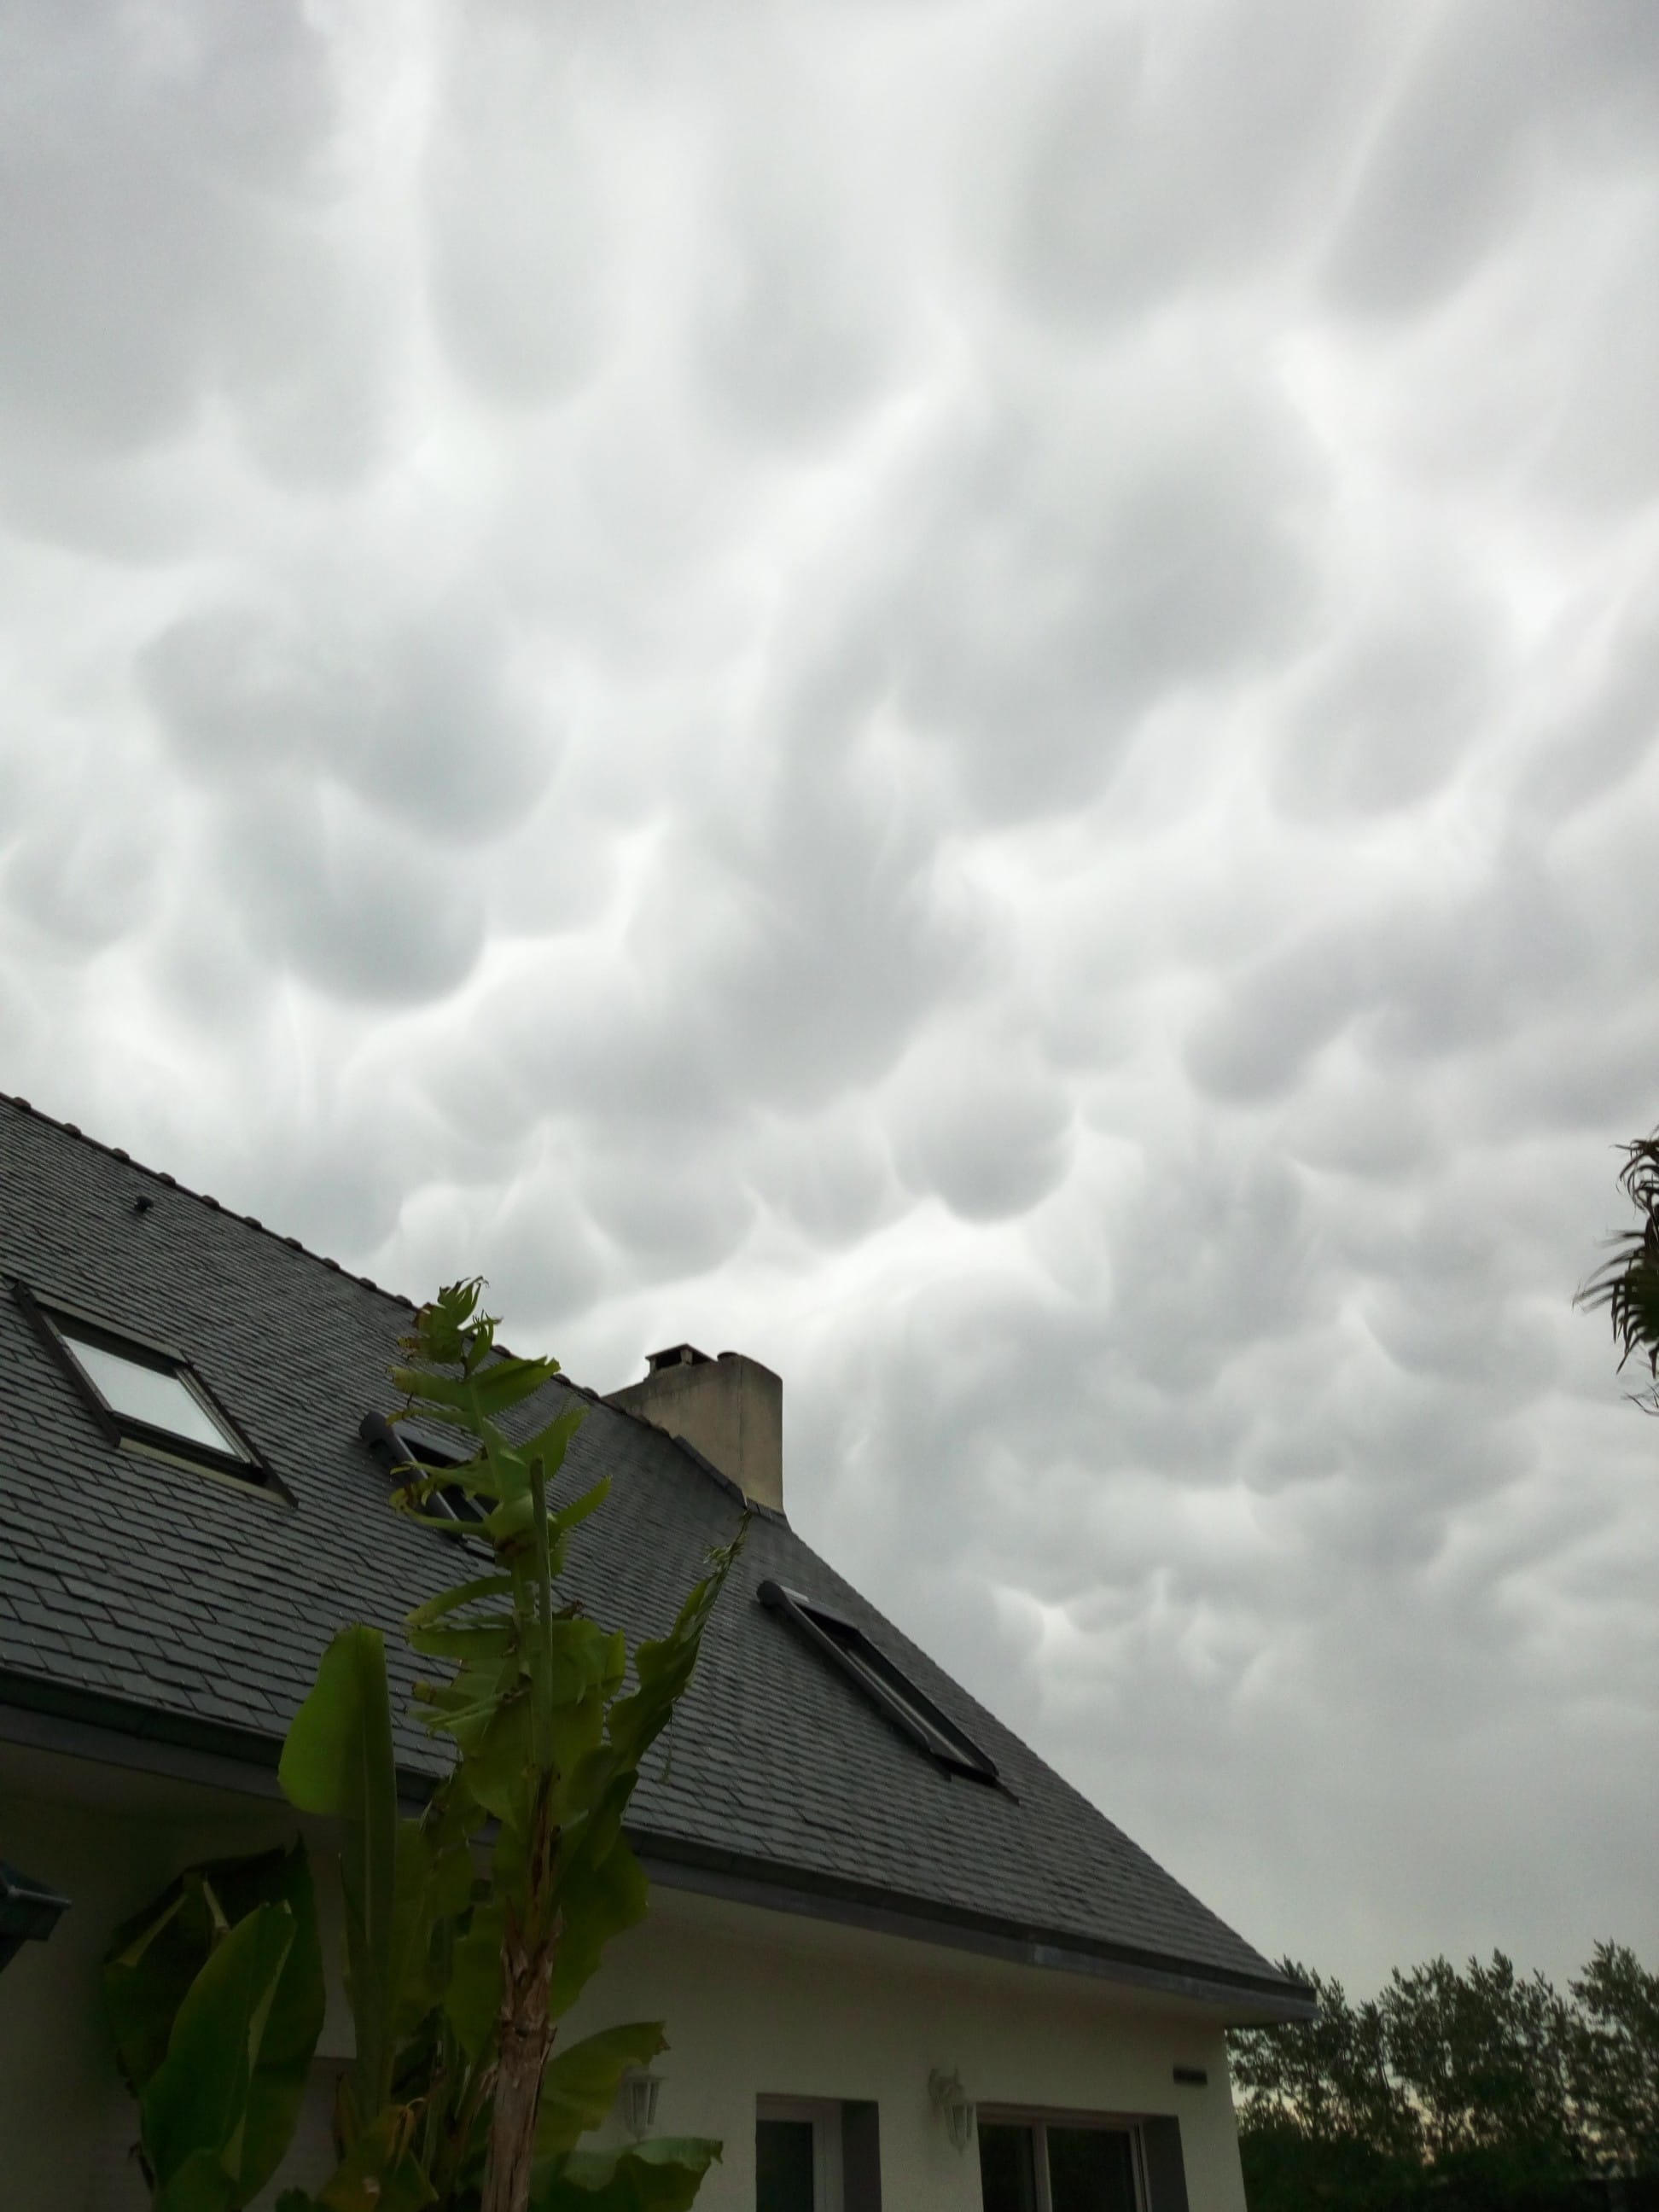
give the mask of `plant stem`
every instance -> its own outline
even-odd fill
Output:
[[[523,1948],[511,1930],[503,1954],[504,1989],[491,2128],[481,2212],[524,2212],[528,2204],[541,2078],[552,2045],[554,2031],[548,2014],[549,1975],[546,1947]]]
[[[535,1793],[526,1867],[526,1917],[521,1922],[514,1904],[508,1905],[501,1948],[501,2003],[492,2118],[481,2212],[527,2212],[542,2077],[556,2035],[549,2003],[559,1918],[550,1905],[553,1865],[559,1838],[550,1816],[551,1777],[544,1773]]]

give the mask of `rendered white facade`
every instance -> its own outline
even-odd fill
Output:
[[[726,2148],[698,2199],[703,2212],[754,2212],[754,2127],[758,2100],[860,2100],[878,2106],[884,2212],[981,2212],[978,2154],[955,2149],[927,2089],[933,2069],[955,2070],[980,2106],[1048,2115],[1176,2116],[1188,2212],[1245,2212],[1218,2009],[1087,1976],[1014,1965],[953,1948],[656,1885],[647,1923],[620,1940],[563,2030],[571,2038],[623,2019],[662,2019],[670,2039],[655,2133],[716,2136]],[[73,1903],[48,1943],[27,1945],[0,1979],[0,2204],[49,2212],[142,2212],[147,2196],[127,2154],[137,2127],[100,2023],[98,1964],[110,1930],[188,1863],[287,1839],[295,1822],[281,1803],[46,1751],[0,1745],[0,1855],[61,1887]],[[333,2070],[350,2052],[350,2021],[336,1990],[319,2051],[317,2092],[279,2185],[321,2178]],[[1203,2087],[1176,2085],[1176,2065],[1206,2072]],[[325,1895],[325,1950],[337,1948]]]

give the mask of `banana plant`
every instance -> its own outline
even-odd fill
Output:
[[[495,1825],[489,1892],[477,1901],[453,1964],[456,1995],[445,2014],[463,2068],[487,2067],[490,2081],[480,2212],[520,2212],[561,2182],[574,2147],[538,2143],[541,2103],[558,2021],[589,1981],[611,1938],[644,1917],[647,1881],[622,1829],[644,1759],[690,1682],[706,1624],[743,1540],[714,1553],[666,1636],[636,1649],[630,1688],[624,1638],[556,1596],[571,1535],[606,1500],[607,1478],[556,1509],[550,1496],[586,1407],[568,1407],[521,1442],[512,1439],[502,1422],[554,1379],[558,1363],[498,1353],[495,1320],[479,1312],[479,1281],[452,1285],[420,1312],[392,1378],[409,1412],[459,1431],[471,1450],[460,1468],[408,1465],[404,1508],[423,1517],[438,1487],[458,1481],[482,1508],[494,1566],[413,1611],[404,1633],[418,1654],[453,1663],[448,1678],[417,1684],[416,1697],[428,1730],[451,1739],[457,1761],[435,1802],[439,1820],[466,1830],[487,1819]],[[586,2175],[587,2212],[638,2193],[647,2169],[665,2179],[677,2160],[659,2146],[649,2157],[621,2154],[615,2179]],[[678,2169],[699,2178],[713,2150],[686,2145]],[[494,1998],[495,2018],[481,2039],[478,1996]]]
[[[413,1610],[404,1625],[410,1646],[454,1671],[416,1687],[422,1717],[454,1746],[453,1767],[418,1816],[400,1815],[383,1639],[362,1625],[335,1637],[288,1735],[278,1777],[295,1809],[334,1823],[344,1917],[344,1982],[356,2028],[356,2057],[336,2100],[337,2166],[315,2192],[288,2191],[282,2212],[685,2212],[720,2146],[707,2140],[657,2141],[600,2154],[580,2147],[613,2106],[624,2075],[666,2047],[659,2022],[625,2024],[556,2050],[557,2023],[593,1974],[610,1939],[644,1915],[647,1881],[622,1831],[641,1762],[690,1682],[705,1625],[743,1539],[714,1553],[665,1637],[637,1647],[630,1676],[623,1638],[555,1597],[571,1534],[605,1502],[605,1481],[556,1509],[549,1495],[583,1409],[568,1409],[516,1444],[501,1422],[552,1380],[557,1363],[497,1354],[477,1280],[451,1286],[420,1312],[392,1377],[409,1411],[455,1429],[471,1449],[463,1467],[406,1465],[398,1507],[453,1532],[431,1510],[435,1490],[459,1481],[483,1510],[493,1566]],[[272,2175],[292,2136],[321,2022],[324,1992],[308,1863],[299,1843],[291,1850],[191,1869],[115,1936],[106,1965],[106,2005],[124,2070],[140,2102],[143,2156],[160,2212],[236,2212]]]
[[[294,1848],[187,1869],[152,1905],[116,1929],[103,1970],[106,2009],[119,2067],[140,2107],[140,2157],[158,2212],[230,2212],[251,2200],[276,2171],[294,2132],[324,2015],[325,1986],[310,1869],[302,1844]]]

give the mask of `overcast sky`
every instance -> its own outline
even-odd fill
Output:
[[[1613,1145],[1659,1119],[1659,11],[1650,0],[815,0],[314,1],[10,0],[0,40],[0,1082],[401,1290],[483,1270],[514,1342],[615,1389],[663,1341],[744,1349],[783,1373],[791,1516],[804,1534],[1252,1941],[1372,1987],[1394,1961],[1501,1945],[1559,1976],[1608,1936],[1659,1961],[1659,1431],[1622,1399],[1603,1328],[1569,1304],[1621,1214]]]

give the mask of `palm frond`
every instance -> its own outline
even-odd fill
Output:
[[[1613,1240],[1610,1257],[1579,1290],[1574,1302],[1588,1310],[1607,1310],[1615,1344],[1619,1346],[1620,1372],[1634,1354],[1645,1359],[1652,1382],[1636,1399],[1650,1412],[1659,1413],[1659,1133],[1623,1146],[1626,1162],[1618,1179],[1642,1218],[1641,1225]]]

